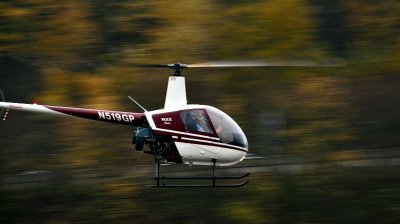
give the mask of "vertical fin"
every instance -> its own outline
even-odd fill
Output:
[[[182,106],[187,105],[186,91],[185,82],[185,78],[181,76],[170,76],[169,79],[167,90],[166,98],[164,108],[170,108],[178,106]]]

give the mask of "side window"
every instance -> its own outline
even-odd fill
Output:
[[[210,126],[204,111],[199,109],[197,110],[191,110],[183,111],[179,114],[185,126],[186,130],[193,132],[213,133],[210,127]]]

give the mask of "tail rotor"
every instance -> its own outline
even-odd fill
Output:
[[[8,115],[9,109],[4,108],[0,108],[0,116],[1,120],[5,121]],[[0,88],[0,100],[1,100],[0,102],[5,102],[5,97],[3,92]]]

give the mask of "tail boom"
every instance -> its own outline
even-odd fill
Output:
[[[71,117],[77,117],[94,120],[113,123],[128,125],[137,126],[142,126],[144,122],[145,118],[144,113],[137,113],[117,111],[98,110],[92,109],[78,108],[68,107],[54,106],[31,104],[14,103],[6,102],[0,102],[0,108],[6,108],[6,109],[23,111],[32,112],[43,113],[62,116]]]

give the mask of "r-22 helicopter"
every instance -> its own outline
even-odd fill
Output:
[[[233,119],[219,109],[206,105],[187,104],[185,80],[180,70],[187,68],[224,67],[267,67],[272,66],[277,67],[300,66],[338,66],[330,64],[319,64],[311,60],[261,62],[257,61],[219,62],[188,64],[179,63],[159,65],[138,65],[142,67],[164,67],[173,69],[173,75],[169,77],[164,109],[148,111],[130,97],[144,112],[140,113],[125,112],[42,105],[36,103],[28,104],[5,102],[0,102],[0,108],[3,108],[3,120],[10,110],[15,110],[37,112],[72,117],[76,117],[112,123],[134,126],[133,142],[136,151],[154,155],[156,166],[156,175],[153,179],[157,182],[153,187],[239,187],[248,184],[248,180],[237,184],[217,184],[216,180],[244,179],[249,173],[239,176],[216,176],[216,166],[230,166],[243,160],[248,152],[248,141],[243,131]],[[208,177],[170,177],[160,176],[160,163],[196,165],[206,165],[212,167],[212,175]],[[160,181],[173,179],[198,180],[210,180],[210,184],[200,185],[167,185]]]

